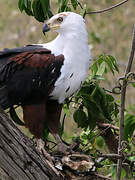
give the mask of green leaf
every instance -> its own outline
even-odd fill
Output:
[[[71,8],[67,6],[66,8],[66,12],[67,11],[71,12],[73,10]]]
[[[115,165],[114,164],[111,168],[111,172],[113,180],[116,180],[117,170]]]
[[[104,139],[100,136],[99,135],[96,139],[96,144],[99,148],[103,148],[104,144]]]
[[[75,99],[76,103],[81,102],[85,107],[87,111],[88,115],[88,120],[86,125],[85,128],[88,128],[88,126],[91,130],[95,128],[97,120],[98,122],[102,121],[107,122],[107,123],[112,122],[112,118],[117,117],[119,111],[118,108],[117,104],[115,103],[115,99],[111,95],[106,93],[106,91],[101,88],[97,83],[95,84],[87,82],[85,82],[80,90],[75,97]]]
[[[113,65],[109,57],[107,56],[105,56],[104,59],[108,66],[113,75],[114,75],[114,72]]]
[[[94,62],[91,67],[93,77],[94,76],[95,76],[98,69],[97,64],[97,62]]]
[[[94,80],[105,80],[103,79],[105,78],[100,75],[96,75],[92,77]]]
[[[51,18],[53,15],[53,14],[50,8],[50,0],[40,0],[44,14],[45,17],[47,17]]]
[[[96,74],[96,75],[101,76],[102,76],[105,71],[105,62],[102,62],[99,68],[98,69],[97,73]]]
[[[92,33],[90,34],[94,42],[95,41],[97,43],[101,43],[101,40],[99,36],[97,36],[99,35],[94,32],[90,32]]]
[[[44,20],[46,20],[49,16],[49,18],[53,16],[53,14],[50,8],[50,0],[19,0],[18,2],[18,6],[21,12],[24,10],[25,11],[27,15],[32,16],[34,16],[36,20],[38,20],[40,22],[44,22]]]
[[[27,9],[27,6],[28,0],[24,0],[24,4]]]
[[[66,102],[63,106],[63,110],[66,115],[69,116],[70,116],[70,113],[69,106]]]
[[[18,2],[18,6],[21,12],[24,10],[25,4],[25,0],[19,0]]]
[[[121,173],[121,177],[123,180],[126,176],[126,172],[124,168],[123,167]]]
[[[48,16],[50,19],[53,15],[52,11],[51,10],[49,6],[48,11]]]
[[[46,19],[48,18],[44,16],[44,14],[41,3],[39,0],[34,0],[32,6],[33,10],[33,14],[36,19],[41,22],[44,22],[45,18]]]
[[[18,6],[21,12],[24,10],[25,11],[27,15],[33,15],[31,8],[31,0],[19,0],[18,2]]]
[[[74,112],[73,117],[78,126],[78,127],[85,128],[87,124],[87,116],[85,112],[81,109],[80,108],[78,109]]]
[[[74,9],[75,11],[76,9],[78,4],[77,0],[71,0],[71,3]]]
[[[40,0],[43,12],[44,12],[44,16],[47,16],[47,12],[49,7],[49,0]]]
[[[110,55],[108,55],[108,56],[112,62],[115,69],[119,74],[119,71],[116,59],[112,56]]]
[[[129,139],[127,138],[130,138],[132,136],[135,129],[135,116],[130,114],[126,114],[125,116],[124,131],[124,139],[127,140]]]
[[[82,143],[86,145],[89,141],[90,142],[93,144],[95,143],[95,133],[88,128],[84,130],[83,130],[80,135],[80,140],[81,138]]]
[[[83,102],[87,110],[88,114],[88,121],[86,125],[86,129],[88,127],[92,130],[95,128],[97,119],[97,113],[99,117],[100,115],[100,109],[99,111],[98,107],[95,102],[92,102],[92,101],[85,98],[84,97]]]
[[[67,6],[69,0],[63,0],[59,1],[59,3],[60,7],[58,11],[60,14],[60,12],[64,12],[66,10]]]
[[[63,0],[58,0],[58,4],[60,5],[61,4]]]
[[[33,16],[33,13],[31,7],[31,0],[27,0],[27,5],[25,5],[24,9],[27,15],[32,16]]]
[[[91,68],[92,69],[92,73],[94,73],[91,75],[95,76],[95,72],[98,71],[97,68],[99,69],[100,72],[100,69],[99,68],[102,68],[100,67],[102,63],[103,63],[105,67],[103,68],[105,68],[103,73],[107,73],[108,72],[108,68],[112,73],[114,76],[114,71],[120,72],[119,71],[118,66],[116,61],[114,57],[110,55],[101,54],[100,56],[99,54],[98,60],[97,58],[96,62],[94,62]],[[103,75],[102,73],[101,77]],[[97,73],[96,74],[97,76]]]
[[[132,85],[135,89],[135,83],[132,83]]]

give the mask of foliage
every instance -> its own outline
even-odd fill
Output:
[[[21,12],[24,11],[25,11],[26,14],[30,16],[34,16],[38,21],[43,22],[49,17],[49,18],[53,15],[50,9],[50,1],[48,0],[43,1],[45,0],[19,0],[18,5],[19,8]]]
[[[105,122],[111,122],[113,117],[113,116],[117,116],[118,112],[117,104],[115,103],[114,99],[111,95],[107,94],[103,88],[99,87],[98,83],[92,83],[94,82],[88,83],[90,82],[85,82],[84,85],[75,97],[75,101],[78,105],[79,101],[81,104],[75,112],[74,114],[74,118],[78,124],[78,127],[84,128],[88,128],[92,129],[96,126],[96,122],[98,121]],[[83,115],[84,113],[86,114],[83,110],[87,109],[87,115]],[[78,114],[79,112],[79,116]],[[88,118],[85,118],[86,117]]]
[[[114,71],[115,71],[119,72],[117,64],[115,58],[109,55],[100,55],[96,61],[95,59],[95,61],[91,67],[91,69],[92,73],[85,82],[79,92],[75,95],[74,99],[75,99],[74,103],[78,105],[74,113],[74,119],[78,126],[79,127],[87,129],[87,128],[94,129],[97,121],[99,122],[103,122],[110,123],[113,119],[117,117],[118,113],[119,112],[118,107],[113,96],[109,94],[101,87],[100,86],[100,81],[104,80],[103,75],[103,74],[108,72],[109,69],[114,75]]]
[[[129,138],[129,140],[130,140],[132,136],[135,129],[135,116],[131,114],[127,113],[125,113],[125,121],[124,128],[125,126],[124,131],[124,137],[127,142]]]
[[[109,72],[109,71],[114,75],[119,72],[119,70],[116,59],[113,56],[109,55],[102,54],[95,60],[91,66],[91,74],[90,74],[80,90],[73,98],[72,101],[74,105],[75,110],[73,115],[74,119],[78,126],[82,130],[79,137],[75,137],[81,140],[81,146],[80,146],[83,152],[84,153],[88,154],[92,154],[93,158],[97,159],[98,155],[98,150],[99,150],[103,151],[105,142],[102,136],[102,134],[96,127],[96,126],[98,122],[103,123],[113,124],[117,122],[119,117],[119,105],[118,101],[116,101],[112,94],[108,93],[102,86],[101,88],[101,83],[104,79],[105,81],[104,74],[105,74]],[[131,141],[133,136],[133,134],[135,127],[135,117],[131,112],[131,105],[129,109],[125,112],[125,119],[124,136],[126,141],[129,142],[129,145],[132,145]],[[110,170],[113,178],[116,179],[116,166],[113,166],[113,162],[109,161],[107,166],[110,166],[109,172]],[[125,149],[125,153],[129,154],[131,152],[131,148],[126,146]],[[126,175],[124,168],[122,171],[121,177],[124,178]],[[68,106],[64,106],[69,110],[69,103]],[[105,167],[106,171],[108,171],[107,167],[106,169]],[[98,170],[100,171],[101,166]],[[104,166],[103,164],[102,167]]]
[[[53,16],[53,14],[50,7],[50,0],[19,0],[18,2],[18,6],[21,12],[25,11],[26,14],[30,16],[34,16],[36,20],[40,21],[38,22],[43,22],[47,19]],[[77,0],[72,0],[70,1],[71,5],[69,5],[69,0],[58,0],[58,3],[59,7],[58,12],[68,11],[72,11],[72,9],[76,10],[78,5]]]

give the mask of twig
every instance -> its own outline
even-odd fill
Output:
[[[98,122],[98,124],[97,122],[98,126],[106,128],[107,127],[109,127],[115,130],[119,130],[119,128],[118,127],[113,125],[113,124],[106,123],[102,123]]]
[[[111,178],[106,177],[102,175],[95,173],[93,174],[100,178],[104,180],[111,180]]]
[[[89,140],[88,139],[88,143],[84,145],[86,146],[82,147],[82,151],[84,152],[87,147],[89,143],[91,143],[92,140],[97,139],[95,138],[105,133],[110,127],[108,126],[106,127],[93,137]]]
[[[81,9],[83,9],[83,7],[81,3],[77,0],[77,2]]]
[[[64,132],[64,126],[65,122],[66,114],[64,114],[62,122],[62,132]]]
[[[128,63],[125,74],[126,75],[130,72],[132,65],[135,51],[135,26],[134,24],[133,34],[132,45],[130,53],[130,55]]]
[[[116,154],[112,153],[113,154],[100,154],[98,155],[99,157],[112,158],[120,159],[124,157],[121,155]]]
[[[86,14],[91,14],[102,13],[110,10],[122,5],[123,4],[129,1],[130,0],[123,0],[123,1],[117,4],[110,7],[106,8],[105,9],[96,11],[86,12]]]
[[[120,125],[119,129],[120,127],[119,140],[118,151],[118,155],[122,155],[122,150],[121,152],[122,146],[123,137],[124,131],[124,116],[125,104],[126,88],[127,84],[127,80],[123,80],[122,86],[121,89],[121,97],[120,112],[120,118],[119,123],[120,123],[119,127]],[[134,24],[133,35],[131,49],[131,50],[129,58],[127,67],[125,73],[125,78],[126,76],[130,71],[132,66],[134,56],[135,48],[135,26]],[[118,159],[117,168],[117,180],[120,180],[121,176],[122,160],[123,159]]]

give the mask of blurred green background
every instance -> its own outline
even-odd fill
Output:
[[[89,44],[91,48],[93,60],[101,54],[104,53],[112,55],[117,59],[120,69],[120,74],[114,76],[110,75],[105,77],[105,81],[103,82],[103,86],[109,89],[111,89],[115,86],[117,82],[117,78],[123,75],[126,66],[130,51],[131,38],[132,34],[133,24],[135,21],[135,11],[134,9],[135,5],[135,1],[132,0],[117,8],[107,12],[100,14],[86,15],[86,21],[89,38]],[[0,50],[4,48],[12,48],[29,44],[45,43],[53,39],[57,34],[50,32],[45,36],[42,33],[42,29],[43,23],[39,23],[32,17],[27,16],[25,13],[21,13],[18,8],[18,0],[0,0]],[[89,11],[103,9],[121,1],[119,0],[83,0],[82,3],[86,3]],[[71,135],[73,133],[77,134],[78,130],[75,124],[72,120],[72,106],[71,109],[71,115],[67,118],[65,123],[66,131],[65,137]],[[127,96],[127,105],[135,104],[135,100],[134,89],[129,86]],[[54,14],[57,13],[57,1],[53,0],[51,2],[51,6]],[[132,69],[134,70],[135,66],[133,65]],[[115,98],[119,99],[119,95]]]

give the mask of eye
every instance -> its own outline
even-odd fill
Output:
[[[60,17],[56,19],[58,20],[57,21],[60,23],[64,20],[62,19],[64,18]]]

